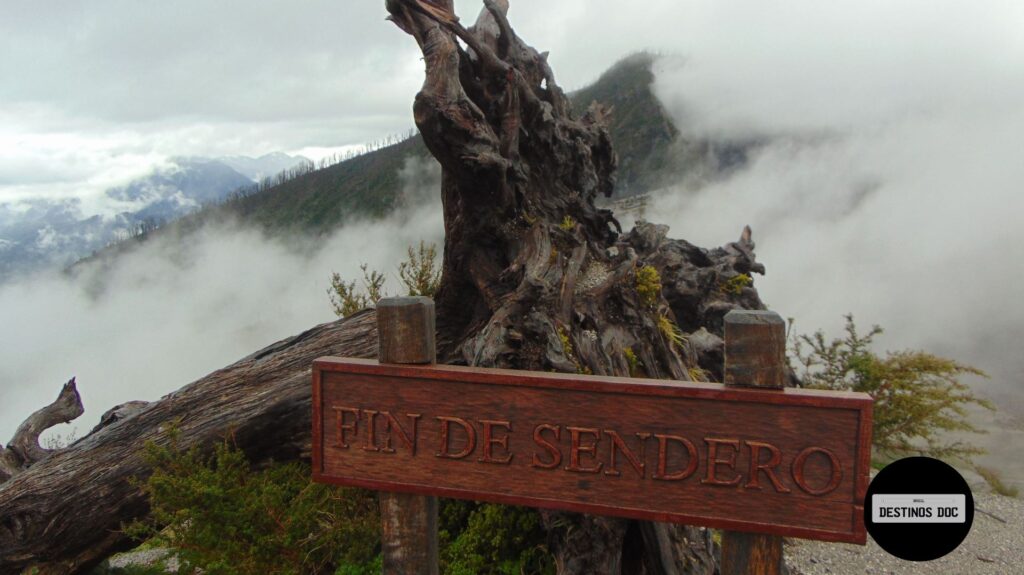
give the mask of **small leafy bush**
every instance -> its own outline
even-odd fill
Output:
[[[408,246],[408,260],[399,264],[399,276],[405,286],[409,296],[420,296],[433,297],[439,287],[441,276],[440,270],[436,269],[436,259],[437,253],[436,246],[420,241],[418,251],[414,250],[412,246]]]
[[[151,516],[125,529],[132,537],[149,540],[147,545],[172,548],[181,563],[179,573],[219,575],[297,574],[374,575],[381,573],[379,514],[376,494],[367,491],[337,488],[310,482],[310,468],[300,463],[279,464],[262,471],[252,471],[243,452],[226,440],[205,456],[199,449],[182,450],[177,447],[177,431],[171,430],[169,445],[146,444],[145,458],[155,471],[141,486],[150,497]],[[545,544],[546,535],[537,512],[533,509],[442,499],[439,535],[441,571],[444,575],[554,575],[554,561]],[[157,566],[95,572],[148,574],[159,570]]]
[[[358,288],[355,280],[347,282],[336,272],[332,273],[331,286],[327,291],[334,311],[337,316],[344,318],[366,308],[374,306],[384,295],[385,275],[375,270],[369,270],[367,263],[360,266],[363,273],[362,289]],[[418,250],[409,245],[407,260],[398,265],[399,278],[405,287],[406,294],[410,296],[422,296],[433,297],[440,285],[441,273],[437,263],[437,249],[435,245],[421,241]]]
[[[962,378],[969,376],[986,376],[980,369],[921,351],[888,352],[883,358],[870,350],[874,337],[882,333],[882,329],[876,325],[866,334],[859,334],[852,315],[846,315],[845,338],[827,341],[822,331],[797,337],[793,347],[794,355],[802,367],[801,377],[806,387],[864,392],[874,398],[873,427],[873,447],[887,456],[915,453],[940,458],[957,458],[967,461],[984,451],[971,444],[950,439],[948,433],[961,431],[984,433],[968,420],[967,407],[972,404],[991,410],[995,407],[989,402],[976,396]]]
[[[999,473],[994,469],[976,465],[975,470],[988,484],[995,493],[1007,497],[1018,497],[1020,492],[1017,487],[1008,485],[1004,483]]]
[[[337,272],[332,273],[331,280],[331,287],[326,291],[329,295],[333,310],[338,317],[347,317],[361,310],[374,305],[383,297],[383,285],[386,277],[375,270],[368,271],[368,265],[364,264],[360,266],[363,273],[363,291],[357,290],[355,281],[345,282]]]

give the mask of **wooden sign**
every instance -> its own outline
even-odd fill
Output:
[[[864,394],[796,389],[772,390],[742,389],[715,384],[425,365],[383,365],[371,360],[320,358],[313,366],[313,474],[317,481],[396,492],[416,493],[833,541],[865,543],[862,506],[869,478],[871,399]]]

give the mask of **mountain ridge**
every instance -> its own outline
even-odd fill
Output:
[[[325,167],[300,170],[292,177],[240,191],[219,204],[206,206],[159,229],[134,239],[140,241],[167,233],[182,240],[206,225],[227,221],[245,222],[271,237],[304,240],[324,237],[349,222],[385,217],[402,204],[402,170],[409,161],[434,162],[418,133],[410,137]],[[618,178],[613,198],[624,198],[653,191],[691,171],[706,179],[746,162],[749,143],[723,143],[689,139],[681,134],[653,92],[655,55],[649,52],[637,52],[619,60],[590,85],[569,94],[575,113],[582,113],[595,101],[611,111],[608,129],[619,158]],[[133,248],[136,242],[125,242],[108,248],[75,264],[73,268],[95,261],[108,259]]]
[[[316,236],[328,233],[348,221],[360,218],[377,218],[385,216],[401,202],[401,180],[399,174],[408,159],[433,160],[416,133],[405,140],[299,176],[274,187],[230,200],[222,205],[209,208],[184,218],[175,224],[179,232],[185,232],[211,220],[237,218],[259,227],[271,235],[294,233]],[[646,51],[627,56],[611,67],[589,86],[570,94],[575,110],[581,114],[594,100],[613,110],[609,129],[620,158],[620,191],[625,194],[649,191],[655,178],[649,175],[670,156],[669,149],[678,133],[668,116],[652,92],[654,56]]]

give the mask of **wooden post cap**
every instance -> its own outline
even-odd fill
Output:
[[[725,347],[724,383],[728,385],[738,385],[768,388],[783,388],[786,380],[786,347],[785,322],[776,312],[757,310],[732,310],[724,317]]]
[[[412,364],[431,364],[435,362],[436,355],[435,342],[435,315],[433,299],[426,297],[397,297],[380,299],[376,305],[379,349],[378,358],[381,363]]]

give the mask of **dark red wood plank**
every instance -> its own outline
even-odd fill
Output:
[[[860,511],[866,487],[870,450],[870,396],[859,394],[792,389],[778,390],[736,389],[718,385],[442,366],[381,365],[367,360],[324,358],[314,362],[314,477],[320,481],[385,490],[464,498],[834,541],[865,542],[865,532]]]

